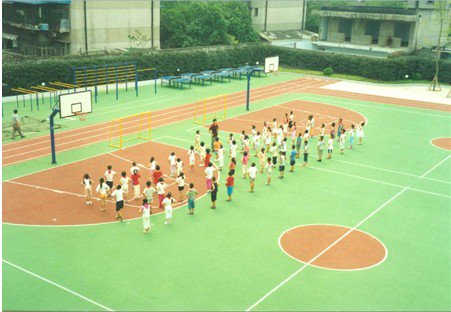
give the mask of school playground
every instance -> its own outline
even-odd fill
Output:
[[[2,215],[3,253],[2,258],[3,306],[4,310],[290,310],[409,310],[424,311],[451,310],[451,143],[450,105],[421,98],[414,100],[361,92],[365,86],[339,90],[337,80],[317,78],[282,72],[251,79],[250,111],[246,111],[246,81],[239,79],[183,89],[160,87],[155,95],[152,85],[140,86],[139,98],[132,90],[122,90],[118,101],[113,94],[100,93],[91,113],[82,121],[77,118],[56,119],[57,164],[51,164],[48,128],[31,132],[24,123],[25,139],[3,137]],[[346,126],[366,120],[364,143],[339,155],[337,143],[331,160],[316,161],[316,137],[312,137],[308,167],[302,167],[299,158],[294,173],[286,172],[284,179],[278,179],[275,169],[271,186],[265,186],[266,174],[257,174],[255,193],[249,193],[249,181],[242,179],[239,161],[235,177],[236,184],[232,202],[226,202],[225,171],[219,172],[220,183],[216,210],[210,209],[210,197],[206,192],[202,166],[189,172],[187,150],[193,144],[195,131],[200,130],[203,142],[210,145],[208,129],[213,112],[224,109],[223,105],[203,100],[226,94],[227,119],[219,121],[221,139],[224,143],[230,133],[249,132],[254,123],[260,131],[262,121],[282,120],[284,114],[292,110],[299,124],[313,114],[317,125],[343,119]],[[90,173],[95,186],[109,164],[117,172],[129,170],[132,160],[139,164],[143,178],[147,179],[150,156],[154,156],[166,175],[169,171],[167,157],[173,151],[183,159],[188,182],[194,182],[199,193],[194,216],[187,214],[186,202],[176,203],[172,224],[164,225],[164,213],[157,209],[151,217],[152,231],[143,236],[138,201],[127,203],[124,209],[125,222],[116,222],[113,202],[108,202],[108,210],[102,213],[96,194],[92,206],[86,205],[81,182],[84,173]],[[130,140],[120,149],[109,146],[111,120],[151,111],[151,140]],[[20,103],[19,116],[43,121],[51,114],[48,103],[32,111]],[[132,138],[138,122],[132,118],[122,124],[123,136]],[[3,102],[4,132],[17,103]],[[192,123],[200,103],[205,103],[206,125]],[[173,181],[169,179],[169,190],[177,194]]]

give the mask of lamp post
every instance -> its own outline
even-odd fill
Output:
[[[246,111],[249,111],[250,95],[250,85],[251,77],[255,70],[255,68],[251,68],[250,70],[248,67],[247,76],[247,87],[246,104]],[[256,66],[258,66],[259,62],[256,62]],[[245,64],[248,66],[248,63]]]

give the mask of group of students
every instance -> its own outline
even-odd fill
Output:
[[[326,143],[327,159],[332,159],[335,138],[339,144],[340,153],[344,152],[348,134],[348,148],[352,150],[357,136],[357,144],[362,144],[365,121],[358,124],[352,124],[349,130],[345,129],[342,118],[328,126],[328,139],[325,144],[326,127],[323,123],[315,134],[315,120],[313,115],[308,116],[303,132],[296,123],[293,112],[286,113],[281,125],[274,117],[272,122],[263,122],[261,131],[257,131],[256,125],[252,125],[249,135],[244,129],[239,136],[238,143],[232,132],[227,139],[229,157],[228,172],[225,182],[227,190],[227,202],[231,202],[235,183],[235,172],[237,163],[238,153],[241,155],[242,179],[249,179],[250,185],[249,192],[254,192],[256,178],[258,173],[266,173],[266,185],[270,185],[274,168],[278,165],[280,179],[284,178],[286,165],[289,161],[290,168],[289,172],[294,172],[296,161],[303,153],[303,166],[307,166],[309,157],[309,139],[318,135],[317,150],[319,163],[323,158],[323,152]],[[164,223],[169,224],[172,219],[172,205],[176,200],[170,191],[166,193],[166,189],[169,185],[165,183],[161,169],[154,157],[151,157],[149,166],[150,176],[142,193],[140,189],[140,169],[134,161],[128,177],[126,171],[121,172],[119,183],[114,188],[114,180],[117,174],[109,164],[96,189],[101,201],[101,211],[106,211],[106,199],[110,197],[114,198],[116,203],[116,219],[123,221],[122,210],[126,202],[144,197],[139,210],[142,214],[144,233],[147,234],[151,228],[150,218],[154,194],[158,195],[158,208],[164,208],[166,218]],[[216,210],[216,205],[219,183],[214,172],[223,170],[225,154],[224,146],[219,137],[214,140],[210,148],[205,145],[198,130],[195,135],[194,144],[188,150],[189,167],[192,172],[195,168],[196,154],[200,157],[199,167],[205,167],[203,171],[206,182],[206,191],[211,195],[211,208]],[[168,158],[170,171],[169,178],[175,180],[179,194],[178,202],[183,202],[186,194],[188,205],[188,214],[194,214],[196,196],[199,194],[193,183],[187,184],[181,159],[173,151]],[[85,174],[82,181],[82,185],[85,191],[86,203],[92,205],[92,181],[89,174]],[[133,185],[133,197],[129,199],[129,183]],[[250,159],[252,152],[258,161],[252,163]],[[189,185],[188,191],[184,193],[185,185]],[[291,150],[287,146],[291,137]]]
[[[242,175],[243,179],[249,178],[250,184],[249,192],[254,192],[256,174],[266,172],[266,185],[270,185],[274,168],[278,165],[280,179],[284,179],[286,166],[289,161],[290,168],[289,172],[294,172],[296,160],[303,153],[303,166],[307,166],[309,157],[309,142],[311,137],[318,136],[317,148],[318,156],[317,162],[321,162],[323,158],[323,149],[327,149],[327,159],[332,159],[335,138],[339,144],[340,153],[344,153],[348,133],[349,138],[348,148],[353,149],[356,136],[359,144],[363,143],[365,122],[351,125],[350,129],[346,131],[342,117],[336,122],[328,124],[327,143],[325,142],[326,130],[326,124],[322,124],[315,134],[315,120],[313,115],[308,116],[305,127],[302,131],[296,123],[293,111],[285,114],[282,123],[278,123],[277,118],[273,118],[272,122],[262,122],[261,132],[253,124],[248,135],[244,129],[236,140],[234,134],[230,133],[227,141],[229,156],[228,175],[225,181],[227,189],[227,201],[231,202],[235,181],[234,175],[239,152],[241,156]],[[190,151],[195,151],[200,157],[201,162],[198,166],[206,166],[205,173],[207,191],[211,193],[212,208],[216,208],[218,184],[213,174],[213,161],[218,162],[217,169],[221,172],[224,166],[224,145],[217,136],[210,149],[200,139],[200,131],[195,131],[194,146],[190,146]],[[252,152],[258,161],[252,163],[250,159]]]
[[[140,169],[134,161],[132,164],[129,177],[126,171],[121,171],[119,182],[115,187],[114,181],[118,174],[113,170],[111,165],[108,165],[103,177],[101,177],[95,191],[99,194],[101,205],[100,211],[106,211],[106,202],[107,198],[114,198],[116,207],[116,219],[120,221],[124,220],[122,213],[125,203],[137,200],[141,197],[143,197],[142,203],[138,211],[142,213],[144,232],[146,235],[151,229],[150,217],[152,208],[160,208],[164,208],[166,218],[164,223],[169,224],[172,219],[172,204],[177,201],[170,191],[166,193],[166,188],[171,185],[166,184],[160,167],[157,163],[154,157],[151,157],[149,170],[150,178],[145,182],[146,186],[141,194],[140,182],[141,178]],[[195,198],[198,193],[193,183],[189,183],[189,190],[184,194],[186,177],[182,171],[183,165],[182,161],[172,152],[168,158],[170,169],[169,179],[174,179],[178,188],[179,196],[179,201],[183,202],[185,194],[188,201],[189,214],[193,214],[195,206]],[[84,190],[87,205],[92,205],[92,188],[93,182],[88,173],[84,174],[81,184]],[[152,207],[153,198],[156,193],[158,200],[158,206]],[[129,185],[131,184],[133,188],[133,196],[129,198]],[[153,181],[155,188],[151,185]]]

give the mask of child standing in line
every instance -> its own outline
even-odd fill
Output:
[[[322,160],[322,156],[324,147],[324,143],[323,141],[324,137],[322,136],[320,136],[317,144],[318,160],[316,161],[321,162]]]
[[[203,142],[200,143],[199,154],[200,158],[200,162],[199,166],[201,167],[204,166],[205,163],[206,151],[205,143]]]
[[[84,189],[84,194],[86,198],[86,204],[88,205],[92,205],[92,185],[93,181],[90,178],[89,174],[87,173],[85,173],[83,177],[82,183],[81,183]]]
[[[345,129],[342,129],[342,131],[340,135],[339,140],[340,154],[343,154],[344,153],[345,143],[346,136],[345,131]]]
[[[335,124],[336,126],[335,122],[333,122],[331,123],[330,134],[330,138],[334,139],[335,137]]]
[[[204,165],[206,168],[211,161],[212,154],[210,153],[210,149],[208,148],[207,147],[206,152],[204,163]]]
[[[243,142],[244,152],[242,153],[247,152],[249,155],[250,151],[250,148],[249,137],[246,135]]]
[[[303,141],[309,140],[310,136],[309,134],[309,130],[307,128],[304,132],[303,139]]]
[[[275,118],[273,118],[273,121],[272,126],[273,124],[272,132],[274,136],[274,138],[276,138],[278,126],[277,128],[277,119]]]
[[[144,198],[142,204],[142,205],[139,210],[140,213],[142,213],[143,227],[143,234],[147,234],[150,230],[151,229],[150,218],[150,211],[151,207],[149,203],[148,202],[147,198]]]
[[[325,124],[323,123],[320,128],[320,136],[323,137],[324,137],[325,133]]]
[[[258,156],[260,167],[260,173],[264,173],[263,172],[265,165],[266,156],[265,149],[263,146],[260,150],[260,151],[257,156]]]
[[[309,148],[308,141],[306,141],[308,140],[304,141],[304,148],[303,152],[304,156],[304,162],[303,166],[305,166],[306,167],[308,162]]]
[[[218,185],[219,185],[216,180],[216,177],[212,177],[212,184],[210,192],[211,194],[211,198],[212,204],[211,208],[214,209],[216,209],[216,204],[218,189]]]
[[[289,172],[294,172],[294,168],[296,161],[296,156],[297,154],[295,148],[296,148],[295,145],[292,145],[292,149],[290,153],[290,164],[291,168],[290,168]]]
[[[170,223],[172,219],[172,203],[176,201],[175,200],[172,196],[173,195],[169,192],[166,196],[162,202],[163,205],[165,210],[165,213],[166,221],[163,223],[166,224],[166,225]]]
[[[270,185],[272,172],[274,167],[274,165],[271,158],[269,157],[268,156],[267,161],[265,167],[265,168],[267,175],[267,181],[266,185]]]
[[[258,156],[258,152],[260,147],[260,140],[261,136],[259,131],[258,130],[256,134],[253,138],[253,143],[255,154],[255,156]]]
[[[312,137],[314,136],[313,134],[315,122],[315,120],[313,116],[314,115],[310,115],[309,117],[310,125],[310,130],[309,134],[311,138]]]
[[[332,158],[333,146],[333,139],[332,135],[331,135],[328,140],[327,146],[328,154],[327,159],[331,159]]]
[[[272,161],[275,166],[277,163],[278,148],[275,142],[272,145],[271,149],[270,147],[270,152],[272,157]]]
[[[339,118],[338,125],[337,135],[338,139],[337,137],[337,142],[340,141],[340,137],[342,133],[342,130],[344,126],[343,127],[343,122],[342,118]]]
[[[179,195],[179,201],[182,202],[183,200],[183,194],[185,183],[185,177],[183,173],[184,172],[180,172],[177,178],[176,179],[176,183],[178,187]]]
[[[204,174],[205,174],[206,182],[206,187],[208,193],[210,191],[212,187],[212,183],[214,168],[212,163],[210,162],[205,169]]]
[[[233,172],[232,173],[234,176],[236,165],[236,159],[234,158],[232,158],[229,164],[229,172]]]
[[[109,186],[106,184],[104,178],[100,178],[99,184],[96,189],[96,192],[99,194],[101,203],[101,209],[100,209],[102,212],[106,210],[106,199],[110,190]]]
[[[280,179],[284,178],[285,165],[286,155],[285,157],[285,152],[280,152],[280,156],[279,173],[279,177]]]
[[[108,165],[105,174],[106,182],[105,182],[110,188],[111,190],[113,187],[113,180],[116,174],[116,172],[112,170],[112,166],[110,165]]]
[[[194,144],[194,148],[196,152],[200,153],[200,132],[198,129],[195,134]]]
[[[294,121],[294,115],[293,111],[290,111],[289,119],[290,121]]]
[[[247,173],[248,173],[249,178],[250,182],[250,190],[249,192],[253,193],[254,191],[255,181],[258,170],[255,163],[252,163],[250,168],[249,168]]]
[[[156,190],[158,195],[159,203],[159,208],[164,208],[163,203],[163,201],[165,197],[165,189],[167,186],[167,184],[165,183],[163,178],[161,177],[156,185]]]
[[[187,154],[189,158],[190,170],[192,171],[194,170],[195,162],[195,155],[194,146],[190,146],[190,149]]]
[[[247,152],[246,151],[243,153],[242,162],[242,178],[245,179],[246,179],[247,171],[247,167],[249,159],[249,156]]]
[[[139,174],[137,170],[135,170],[133,174],[131,176],[132,183],[134,191],[134,196],[133,200],[137,200],[139,198],[140,194],[140,183],[139,181],[141,176]]]
[[[234,133],[230,133],[229,136],[228,140],[229,152],[229,157],[231,157],[231,156],[232,150],[231,152],[232,146],[232,142],[234,141],[233,134]]]
[[[124,205],[123,191],[121,188],[121,184],[117,185],[116,190],[112,192],[111,196],[116,198],[116,210],[117,214],[116,215],[116,219],[118,219],[121,221],[125,220],[124,219],[122,215],[121,210],[122,210]]]
[[[194,214],[195,204],[195,198],[198,193],[196,189],[194,187],[194,183],[190,183],[189,188],[190,188],[186,194],[186,195],[188,199],[188,214]]]
[[[214,154],[216,155],[216,159],[220,158],[219,157],[218,154],[218,152],[220,148],[221,145],[222,147],[222,144],[219,139],[218,136],[215,140],[214,145]]]
[[[354,140],[355,126],[353,123],[351,126],[351,128],[349,132],[349,147],[347,148],[352,149],[353,149]]]
[[[222,171],[222,167],[224,166],[224,149],[222,145],[221,145],[218,151],[218,157],[219,167],[219,171]]]
[[[300,156],[300,152],[302,141],[302,135],[303,134],[299,133],[297,138],[296,141],[296,149],[297,155],[296,153],[296,158],[299,158]]]
[[[296,122],[293,122],[292,128],[291,129],[291,133],[292,145],[295,145],[297,130]]]
[[[130,174],[133,174],[136,169],[139,173],[140,168],[138,167],[136,162],[132,162],[132,165],[130,169]]]
[[[147,181],[146,184],[146,188],[144,188],[143,193],[144,196],[149,204],[150,206],[153,202],[153,196],[156,192],[155,187],[154,189],[151,185],[151,181]]]
[[[282,127],[283,133],[285,136],[288,132],[288,125],[289,121],[288,117],[288,113],[285,113],[285,116],[283,120],[283,125]]]
[[[171,152],[170,156],[168,157],[168,161],[170,165],[170,177],[174,177],[176,173],[176,162],[177,156],[176,158],[175,152]]]
[[[257,134],[256,126],[254,125],[252,125],[251,133],[250,142],[251,140],[251,145],[252,149],[255,149],[254,142],[254,138]]]
[[[153,178],[152,176],[155,185],[157,185],[157,184],[162,176],[163,176],[163,174],[160,169],[160,166],[158,165],[156,165],[155,170],[153,173]]]
[[[357,131],[358,145],[361,145],[362,143],[362,141],[364,137],[364,132],[363,128],[365,124],[365,122],[363,122],[359,124],[358,127]]]
[[[245,134],[245,130],[242,130],[241,134],[240,135],[241,151],[242,154],[244,151],[244,144]]]
[[[285,137],[284,134],[283,126],[281,124],[279,128],[277,131],[277,145],[280,146],[282,142],[284,137]]]
[[[179,158],[177,158],[176,163],[176,174],[179,175],[183,170],[183,163],[181,159]]]
[[[268,153],[270,149],[271,144],[271,140],[272,136],[270,128],[268,126],[267,132],[265,138],[266,152]]]
[[[287,145],[286,143],[287,139],[288,138],[284,137],[281,143],[280,149],[281,151],[286,153],[287,151]]]
[[[152,156],[150,159],[149,173],[151,178],[153,178],[153,174],[156,168],[156,164],[157,165],[154,157]]]
[[[231,145],[230,148],[230,158],[236,158],[237,156],[237,151],[238,147],[236,143],[236,140],[233,140]]]
[[[227,191],[228,199],[225,201],[230,202],[232,200],[232,196],[234,187],[234,180],[233,173],[231,172],[229,172],[226,181]]]
[[[125,171],[122,171],[121,173],[121,177],[120,181],[121,189],[123,190],[124,194],[124,200],[126,201],[128,197],[129,189],[130,178],[127,177]]]

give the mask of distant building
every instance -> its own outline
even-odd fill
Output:
[[[291,1],[275,1],[251,0],[249,4],[250,11],[254,28],[258,31],[267,31],[290,30],[300,30],[305,28],[305,22],[306,6],[307,0]]]
[[[76,53],[129,48],[138,45],[144,48],[160,48],[160,1],[146,1],[80,0],[3,0],[2,11],[2,22],[3,26],[2,35],[2,47],[19,53],[44,57],[48,56],[74,54]],[[135,36],[139,40],[130,40],[129,35]]]
[[[440,18],[438,12],[435,8],[433,1],[426,1],[406,1],[406,8],[397,8],[362,6],[335,6],[323,7],[314,13],[321,17],[318,41],[316,45],[327,51],[341,52],[363,50],[389,54],[399,52],[411,52],[418,49],[436,47],[439,37]],[[445,20],[441,36],[443,45],[446,41],[449,24],[449,16]]]

